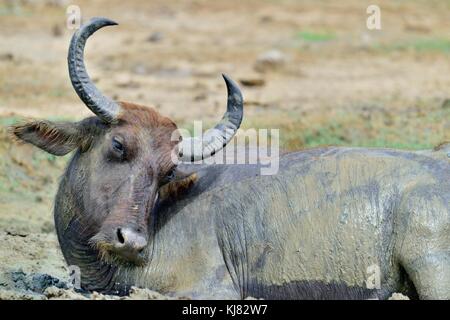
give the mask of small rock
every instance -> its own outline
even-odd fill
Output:
[[[129,294],[129,299],[132,300],[166,300],[169,298],[157,292],[147,289],[143,289],[135,287],[131,287]]]
[[[257,59],[255,63],[254,68],[256,71],[261,72],[273,71],[279,69],[285,64],[286,60],[286,59],[285,55],[281,52],[277,50],[271,50],[260,55]]]
[[[16,289],[42,294],[48,287],[53,286],[59,288],[64,289],[68,288],[67,283],[59,279],[48,274],[34,273],[27,275],[23,270],[19,269],[19,270],[11,272],[10,275],[11,279],[14,283],[13,287]]]
[[[15,58],[14,57],[12,53],[2,53],[4,54],[0,54],[0,60],[5,61],[11,61]]]
[[[200,93],[194,96],[194,101],[203,101],[207,99],[207,94],[205,93]]]
[[[443,103],[442,104],[442,109],[449,109],[450,107],[450,99],[445,99]]]
[[[79,293],[76,292],[72,289],[67,290],[53,286],[45,289],[44,294],[48,299],[59,300],[65,299],[76,300],[87,300],[88,298]]]
[[[242,78],[238,81],[244,86],[253,87],[257,87],[264,86],[265,84],[265,80],[262,78]]]
[[[152,42],[154,43],[162,41],[164,38],[164,34],[161,32],[154,32],[145,40],[148,42]]]
[[[419,24],[411,22],[407,22],[405,25],[405,30],[420,33],[430,33],[432,29],[428,26],[424,24]]]
[[[19,269],[19,270],[11,272],[11,278],[15,283],[20,282],[24,282],[25,280],[26,275],[22,269]]]
[[[55,37],[61,37],[63,33],[61,26],[59,24],[55,24],[54,26],[53,24],[52,31],[52,35]]]
[[[256,99],[247,98],[244,103],[246,107],[263,107],[265,108],[269,106],[268,104]]]
[[[24,232],[8,231],[7,229],[6,234],[10,236],[26,237],[27,237],[27,234],[23,233]],[[21,272],[23,273],[23,271],[18,271]]]
[[[45,300],[46,298],[45,296],[32,293],[25,292],[13,290],[5,290],[1,289],[0,292],[0,300]]]
[[[91,294],[89,295],[89,299],[94,300],[117,300],[121,299],[121,297],[113,295],[106,295],[99,293],[95,291]]]
[[[47,274],[35,274],[32,278],[32,287],[31,289],[36,292],[42,293],[49,287],[56,287],[62,289],[67,289],[68,287],[67,283],[59,279]]]
[[[263,23],[268,23],[273,21],[273,17],[269,15],[264,15],[259,18],[259,22],[265,24]]]
[[[387,300],[410,300],[409,297],[406,296],[400,293],[393,293],[391,297]]]

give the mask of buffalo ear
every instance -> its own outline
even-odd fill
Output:
[[[159,190],[159,198],[161,202],[168,199],[176,199],[191,187],[198,179],[197,173],[186,173],[177,169],[171,181],[163,185]]]
[[[20,140],[30,143],[53,155],[62,156],[72,151],[78,147],[83,147],[85,140],[81,123],[75,123],[66,122],[62,123],[55,123],[48,121],[34,121],[24,124],[22,124],[11,127],[11,131],[14,136]]]

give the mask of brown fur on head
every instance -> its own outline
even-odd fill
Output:
[[[82,222],[85,233],[89,234],[89,245],[99,252],[100,257],[110,263],[122,263],[129,262],[140,265],[145,259],[145,249],[149,235],[149,215],[154,206],[161,188],[165,199],[170,192],[177,193],[191,185],[195,180],[195,176],[185,176],[177,172],[171,156],[178,142],[171,139],[177,128],[174,122],[152,109],[129,103],[121,103],[121,112],[113,124],[107,124],[94,117],[74,123],[55,123],[47,121],[35,121],[13,127],[12,132],[18,139],[32,144],[54,155],[63,155],[77,149],[77,154],[73,158],[64,177],[68,185],[68,190],[79,215],[72,218]]]
[[[181,177],[173,179],[175,180],[169,182],[160,188],[159,195],[161,200],[176,199],[180,196],[192,186],[198,179],[197,173],[195,173]]]

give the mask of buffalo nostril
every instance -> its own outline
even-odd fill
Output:
[[[116,232],[118,241],[120,242],[118,243],[124,244],[125,242],[125,240],[123,236],[121,228],[118,228]]]
[[[116,248],[122,250],[132,250],[137,253],[139,253],[143,251],[147,245],[147,241],[144,236],[140,233],[134,230],[127,228],[116,228]]]
[[[147,247],[147,240],[144,234],[137,232],[137,230],[126,227],[122,227],[115,230],[115,240],[112,244],[113,248],[112,249],[114,253],[126,260],[131,261],[141,261],[144,257],[145,248]]]

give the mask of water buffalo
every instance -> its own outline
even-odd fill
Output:
[[[240,125],[243,113],[243,101],[238,86],[225,76],[228,92],[227,112],[221,121],[203,142],[197,138],[174,141],[171,136],[177,128],[175,124],[152,109],[129,103],[113,101],[102,95],[87,76],[83,60],[84,46],[87,38],[98,29],[116,23],[104,18],[93,18],[73,35],[68,57],[70,77],[75,91],[96,116],[76,123],[56,123],[40,121],[15,126],[13,133],[19,138],[55,155],[75,152],[61,180],[55,203],[55,224],[61,248],[67,264],[80,266],[82,287],[87,290],[122,293],[132,286],[146,287],[170,295],[198,298],[232,298],[331,299],[387,298],[394,292],[402,292],[412,297],[450,299],[450,186],[449,145],[444,145],[433,151],[413,152],[385,149],[347,148],[320,148],[285,154],[279,158],[279,172],[275,175],[260,176],[259,165],[202,165],[183,163],[176,166],[170,154],[174,149],[180,159],[194,161],[211,156],[229,141]],[[214,134],[221,139],[210,139]]]

